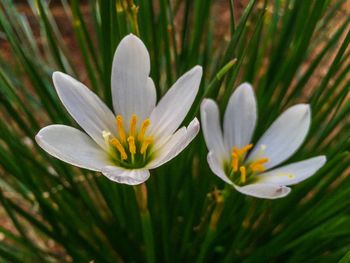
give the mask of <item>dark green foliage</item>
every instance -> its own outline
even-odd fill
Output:
[[[328,162],[316,175],[296,186],[288,197],[277,201],[258,200],[227,189],[222,215],[214,232],[208,230],[210,216],[216,206],[215,189],[225,189],[223,183],[212,174],[206,162],[207,151],[201,134],[178,158],[152,172],[151,178],[147,181],[149,213],[140,214],[132,187],[114,183],[97,173],[75,168],[50,156],[39,148],[33,138],[41,127],[55,123],[74,124],[58,99],[51,80],[51,73],[57,70],[66,72],[81,80],[97,93],[111,106],[110,78],[113,55],[116,47],[124,35],[137,30],[126,10],[126,0],[88,0],[89,18],[83,15],[79,0],[61,1],[76,42],[77,50],[71,50],[64,41],[47,0],[27,1],[34,14],[40,37],[40,45],[28,21],[11,0],[0,0],[0,39],[11,47],[11,61],[6,60],[0,51],[0,199],[2,208],[12,227],[0,226],[0,260],[6,262],[142,262],[194,262],[201,257],[209,262],[350,262],[350,180],[349,176],[350,118],[349,86],[350,52],[349,11],[343,10],[344,1],[250,0],[241,13],[234,0],[157,0],[140,0],[134,2],[138,7],[138,27],[140,35],[150,52],[152,65],[151,75],[156,85],[158,99],[181,74],[196,64],[203,65],[204,75],[197,99],[188,118],[199,114],[199,102],[205,97],[216,98],[223,112],[234,88],[243,81],[251,81],[256,91],[259,108],[259,123],[254,137],[255,141],[283,110],[296,103],[311,103],[313,115],[312,127],[304,146],[291,159],[298,160],[322,154],[327,156]],[[80,52],[81,62],[72,61],[71,52]],[[218,19],[225,8],[230,15],[225,22]],[[153,235],[147,232],[153,225]],[[77,68],[77,64],[83,65],[83,70]]]

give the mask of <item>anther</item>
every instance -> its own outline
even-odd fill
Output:
[[[129,136],[134,136],[136,131],[137,117],[134,113],[131,117],[130,122],[130,132]]]
[[[245,146],[240,150],[242,154],[243,154],[249,151],[253,146],[253,144],[249,144]]]
[[[251,163],[250,168],[253,172],[261,172],[265,171],[265,167],[263,165],[259,164],[252,164]]]
[[[253,147],[253,144],[249,144],[243,147],[244,148],[239,149],[236,147],[233,148],[233,152],[234,152],[240,157],[241,157]]]
[[[144,120],[141,126],[140,130],[138,134],[138,140],[141,141],[143,140],[145,134],[147,129],[149,126],[151,122],[150,119],[145,119],[147,120]]]
[[[253,163],[259,164],[263,164],[268,162],[270,160],[267,158],[262,158],[258,160]]]
[[[114,138],[113,137],[110,141],[111,144],[119,151],[121,155],[121,159],[124,160],[128,159],[127,158],[127,155],[124,148],[121,143],[120,143],[118,139]]]
[[[265,169],[264,164],[268,162],[270,160],[267,158],[262,158],[250,164],[250,169],[254,172],[261,172],[265,171]]]
[[[117,128],[119,136],[122,142],[125,143],[126,141],[126,136],[124,130],[123,123],[123,119],[121,115],[117,115],[116,120]]]
[[[135,140],[133,136],[129,136],[127,140],[129,144],[129,150],[132,155],[136,154],[136,149]]]
[[[153,138],[147,138],[143,141],[140,151],[140,153],[143,154],[147,151],[147,149],[152,142],[153,142]]]
[[[240,167],[241,178],[240,176],[241,182],[242,183],[244,184],[246,181],[246,168],[243,166]]]

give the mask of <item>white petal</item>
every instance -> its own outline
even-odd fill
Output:
[[[165,163],[174,158],[187,147],[190,142],[195,138],[198,133],[200,128],[199,122],[196,117],[188,126],[187,128],[184,127],[180,129],[172,136],[170,138],[160,149],[155,149],[156,158],[150,162],[147,166],[147,168],[152,169],[160,166]]]
[[[220,123],[219,109],[217,105],[213,100],[209,99],[204,99],[201,105],[201,120],[204,138],[208,149],[214,154],[215,154],[217,159],[221,160],[225,160],[229,158],[229,150],[224,145],[222,132],[221,128]]]
[[[69,113],[82,128],[103,148],[107,147],[102,136],[102,131],[109,131],[113,134],[116,134],[114,115],[110,109],[98,98],[98,96],[91,91],[83,84],[66,74],[59,72],[53,72],[53,81],[59,97]]]
[[[131,170],[118,167],[114,166],[107,166],[102,169],[103,176],[104,175],[109,179],[113,181],[118,183],[132,185],[136,185],[140,184],[144,182],[149,178],[150,174],[148,170],[146,169],[137,169]]]
[[[233,185],[233,184],[229,178],[226,175],[223,168],[224,166],[224,164],[219,162],[214,153],[213,152],[209,152],[207,156],[207,161],[212,172],[225,182],[231,185]]]
[[[156,96],[156,92],[155,85],[152,79],[149,77],[147,81],[146,89],[147,89],[146,95],[147,97],[144,101],[145,105],[144,106],[144,117],[142,117],[143,119],[148,118],[155,107],[157,98]],[[140,116],[142,116],[141,114]]]
[[[159,102],[156,107],[152,112],[150,117],[152,125],[150,129],[149,133],[157,136],[158,137],[165,137],[171,134],[173,134],[183,121],[185,117],[190,109],[197,94],[202,74],[202,69],[200,66],[196,66],[181,77],[180,77]]]
[[[325,164],[326,160],[326,156],[319,156],[313,158],[283,166],[261,174],[257,176],[260,182],[267,183],[272,183],[278,185],[293,185],[298,183],[310,177],[315,173]]]
[[[225,143],[230,149],[235,146],[236,147],[241,148],[249,144],[251,141],[255,127],[257,118],[257,109],[255,96],[251,85],[247,83],[244,83],[239,86],[231,96],[227,106],[226,111],[224,117],[224,137]]]
[[[258,142],[251,153],[248,157],[248,162],[264,157],[268,157],[269,162],[265,164],[266,169],[272,168],[289,158],[300,147],[304,140],[309,129],[311,117],[311,111],[309,105],[303,104],[299,104],[288,109],[278,117],[276,121],[271,125]]]
[[[149,77],[150,69],[150,58],[147,49],[141,40],[137,37],[131,34],[122,39],[116,50],[113,61],[111,82],[112,88],[113,107],[116,114],[121,114],[125,120],[129,120],[132,114],[135,114],[142,120],[148,117],[155,106],[156,100],[156,93],[153,82]]]
[[[257,198],[270,199],[274,199],[281,198],[286,196],[290,193],[291,189],[287,187],[264,183],[255,183],[250,185],[242,186],[242,187],[235,185],[233,186],[237,189],[236,190],[246,195],[252,196]]]
[[[40,147],[53,156],[63,161],[79,167],[96,171],[100,171],[102,167],[111,164],[106,153],[86,134],[75,128],[63,125],[52,125],[41,129],[35,138]]]

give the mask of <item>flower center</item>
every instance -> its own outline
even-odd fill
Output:
[[[102,135],[106,143],[109,147],[110,155],[112,160],[116,165],[121,166],[127,168],[141,168],[148,162],[150,158],[153,139],[152,137],[146,137],[146,132],[148,128],[151,123],[149,119],[144,120],[138,129],[137,122],[138,122],[137,117],[134,113],[131,117],[129,124],[129,129],[128,131],[125,129],[123,119],[121,115],[116,115],[116,123],[118,135],[118,138],[114,137],[110,132],[103,131]]]
[[[254,181],[254,174],[262,172],[266,170],[264,165],[270,160],[267,158],[259,158],[254,161],[247,163],[244,162],[246,154],[253,146],[253,144],[249,144],[240,149],[236,147],[233,147],[231,155],[231,167],[227,170],[229,170],[230,178],[238,185],[245,185]],[[265,146],[262,146],[261,149],[262,153],[263,153]]]

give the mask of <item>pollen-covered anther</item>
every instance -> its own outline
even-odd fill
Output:
[[[141,141],[144,139],[145,134],[147,130],[147,129],[151,123],[151,122],[149,118],[145,120],[144,120],[141,126],[140,130],[138,134],[138,140]]]
[[[242,162],[246,153],[253,147],[253,144],[248,144],[240,149],[236,147],[233,147],[231,156],[232,158],[232,163],[231,163],[233,171],[236,172],[238,171],[239,166],[240,162]]]
[[[137,118],[136,114],[134,114],[131,116],[130,123],[130,131],[129,136],[135,136],[137,123]]]
[[[236,152],[239,157],[243,157],[243,155],[249,151],[253,146],[253,144],[249,144],[243,147],[244,148],[239,149],[236,147],[233,148],[233,152]]]
[[[148,138],[147,138],[143,141],[140,151],[141,154],[144,154],[147,150],[149,146],[153,141],[153,139],[154,138],[150,137]]]
[[[121,161],[125,164],[129,166],[137,166],[143,163],[147,160],[147,155],[150,148],[153,142],[153,137],[146,135],[147,130],[151,123],[150,118],[144,119],[140,126],[138,123],[138,119],[136,114],[132,114],[130,118],[128,128],[124,126],[123,118],[121,115],[117,115],[115,119],[117,127],[118,136],[114,136],[111,132],[104,131],[102,135],[106,143],[116,151],[110,153],[113,155],[118,154],[113,157],[117,162]]]
[[[255,161],[249,165],[250,169],[254,172],[262,172],[266,170],[264,164],[268,162],[270,160],[267,158],[262,158],[260,159],[256,161]]]
[[[123,160],[126,160],[128,157],[126,152],[123,146],[119,141],[118,139],[114,138],[113,138],[109,140],[109,143],[116,148],[119,152],[121,156],[122,161]]]
[[[119,137],[122,143],[125,143],[126,141],[126,136],[124,130],[123,119],[121,115],[117,115],[116,118],[117,132],[118,130]]]
[[[129,145],[129,150],[132,155],[136,154],[136,150],[135,139],[133,136],[129,136],[127,140]]]

